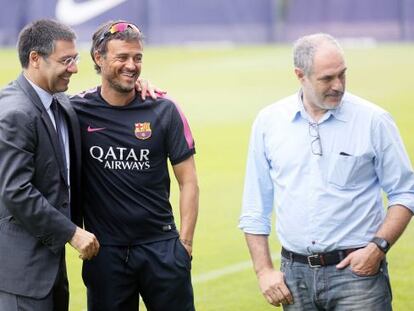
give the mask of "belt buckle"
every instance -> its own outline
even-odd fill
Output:
[[[310,267],[313,268],[317,268],[322,266],[323,265],[319,264],[314,265],[311,260],[314,259],[316,259],[320,257],[318,256],[320,255],[317,254],[313,255],[307,256],[307,260]]]

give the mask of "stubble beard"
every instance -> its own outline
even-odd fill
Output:
[[[118,82],[113,79],[110,79],[109,81],[109,85],[116,91],[120,93],[126,94],[129,93],[135,89],[135,83],[131,86],[127,85],[129,86],[122,85],[122,84]]]
[[[335,103],[329,102],[331,103],[326,103],[325,101],[330,98],[329,96],[325,95],[323,97],[317,96],[315,93],[314,98],[314,106],[315,106],[320,109],[325,110],[333,110],[337,108],[340,104],[342,100],[344,93],[342,92],[340,92],[336,98],[337,99]]]

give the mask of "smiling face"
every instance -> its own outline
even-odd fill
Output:
[[[135,94],[135,84],[141,72],[141,68],[143,55],[143,48],[141,42],[136,40],[130,41],[119,40],[115,39],[116,40],[110,40],[107,44],[107,52],[103,56],[97,52],[95,54],[95,60],[101,69],[102,81],[102,89],[110,89],[116,93],[121,94]]]
[[[315,53],[311,72],[307,76],[300,68],[295,68],[295,72],[302,85],[303,95],[303,101],[306,109],[315,114],[323,114],[328,110],[335,109],[340,103],[345,92],[346,78],[346,67],[343,55],[341,51],[337,47],[330,43],[321,43],[318,47]]]
[[[54,45],[54,51],[48,56],[39,56],[36,58],[37,74],[37,84],[43,89],[51,94],[67,91],[71,76],[78,71],[76,62],[71,61],[69,65],[65,65],[65,61],[69,58],[74,59],[78,55],[74,41],[57,40]],[[32,55],[32,57],[36,57],[36,55]]]

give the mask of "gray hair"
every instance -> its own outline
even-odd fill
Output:
[[[55,41],[61,40],[66,41],[73,41],[76,39],[76,35],[71,28],[54,20],[46,19],[42,19],[33,22],[25,27],[20,32],[17,45],[19,58],[22,68],[27,68],[29,64],[29,56],[32,51],[35,51],[39,54],[46,57],[52,54],[54,50]]]
[[[300,69],[304,72],[306,76],[312,75],[313,63],[315,54],[320,45],[324,43],[328,43],[333,45],[338,48],[338,50],[343,54],[343,50],[338,42],[334,37],[328,34],[324,33],[316,33],[299,38],[294,44],[293,49],[293,54],[294,66]]]

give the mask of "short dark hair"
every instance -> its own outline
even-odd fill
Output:
[[[32,51],[36,51],[41,55],[46,57],[53,53],[54,49],[55,41],[61,40],[66,41],[72,41],[76,40],[76,35],[71,28],[59,22],[49,19],[42,19],[33,22],[28,25],[20,32],[17,45],[18,49],[19,58],[22,68],[27,68],[29,64],[29,56]]]
[[[90,54],[93,61],[95,65],[93,66],[98,74],[101,72],[101,68],[95,63],[94,53],[97,52],[101,55],[105,56],[107,52],[107,46],[108,42],[112,40],[133,41],[137,41],[143,43],[144,36],[140,30],[138,32],[133,28],[129,27],[124,31],[111,34],[109,33],[111,26],[121,23],[125,23],[133,25],[138,29],[138,28],[135,24],[122,20],[115,21],[109,21],[99,27],[97,31],[93,34],[92,39],[92,45],[90,50]]]

